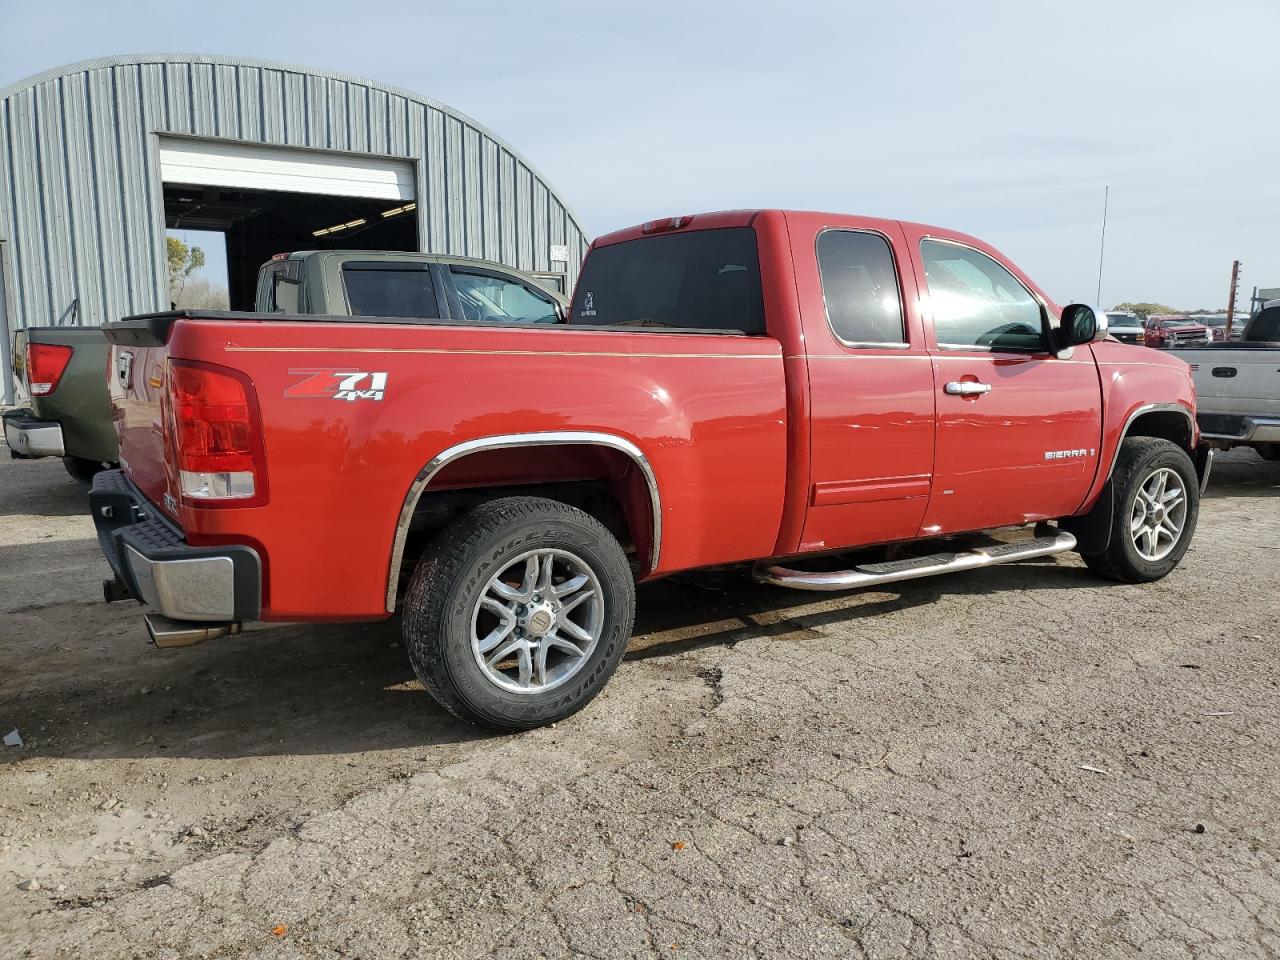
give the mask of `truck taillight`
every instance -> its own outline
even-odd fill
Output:
[[[240,372],[204,363],[172,360],[169,369],[166,419],[183,499],[201,505],[219,505],[253,506],[267,502],[266,475],[260,416],[253,383]]]
[[[45,396],[55,391],[69,363],[73,353],[73,347],[62,345],[28,343],[26,351],[26,374],[29,391],[32,396]]]

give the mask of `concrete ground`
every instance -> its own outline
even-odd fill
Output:
[[[0,734],[18,727],[27,745],[0,748],[0,957],[184,958],[475,957],[704,957],[1259,958],[1280,956],[1280,468],[1243,451],[1219,461],[1192,550],[1176,573],[1154,586],[1119,586],[1094,580],[1074,555],[835,597],[755,587],[730,572],[683,577],[641,589],[638,634],[623,665],[599,700],[560,726],[508,737],[477,733],[436,708],[412,677],[394,623],[274,627],[176,652],[148,648],[136,606],[97,601],[105,571],[79,489],[56,462],[0,462]]]

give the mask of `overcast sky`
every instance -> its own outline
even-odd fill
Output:
[[[832,210],[930,222],[977,234],[1003,250],[1062,302],[1094,299],[1104,185],[1111,185],[1102,301],[1155,300],[1186,309],[1224,306],[1232,259],[1243,260],[1241,306],[1253,285],[1280,286],[1280,8],[1278,0],[1108,0],[1049,4],[971,0],[817,3],[586,2],[453,4],[353,2],[175,4],[0,0],[0,86],[48,68],[92,57],[124,53],[201,52],[270,58],[352,73],[418,91],[468,114],[506,139],[547,177],[592,235],[654,217],[722,208],[773,206]]]

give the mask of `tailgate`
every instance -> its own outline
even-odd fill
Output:
[[[1210,349],[1184,352],[1183,359],[1191,364],[1198,398],[1198,409],[1205,413],[1280,416],[1280,348],[1267,347],[1259,349]]]
[[[151,502],[162,507],[171,517],[177,519],[176,502],[166,461],[162,398],[164,394],[168,352],[167,342],[172,326],[172,317],[131,319],[106,325],[105,329],[110,345],[108,387],[120,450],[119,461],[125,473]]]

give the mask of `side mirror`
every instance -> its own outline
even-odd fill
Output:
[[[1106,313],[1099,308],[1077,303],[1069,305],[1062,310],[1060,325],[1060,338],[1064,346],[1076,346],[1107,339],[1108,321]]]

